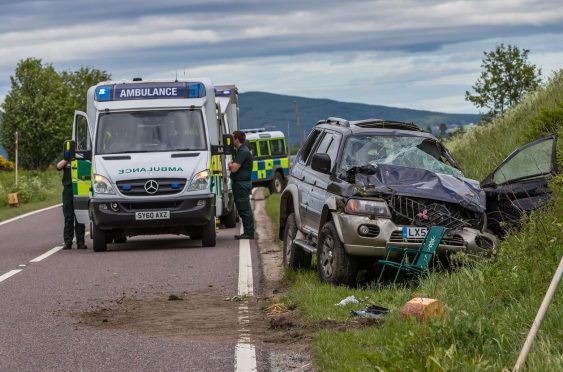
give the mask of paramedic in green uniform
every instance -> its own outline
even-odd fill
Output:
[[[63,171],[62,183],[63,187],[62,199],[64,222],[64,229],[63,233],[64,237],[64,244],[63,249],[71,249],[74,235],[76,235],[77,249],[86,249],[87,247],[85,243],[85,224],[80,224],[76,221],[74,213],[73,199],[72,178],[71,174],[70,163],[64,159],[57,163],[57,170]]]
[[[245,143],[246,139],[245,133],[236,130],[233,134],[234,145],[237,150],[233,161],[229,163],[229,168],[231,172],[230,176],[232,181],[232,186],[236,207],[243,223],[244,231],[243,235],[235,235],[235,239],[254,239],[254,223],[252,209],[251,211],[250,196],[252,187],[251,178],[253,162],[252,154]]]

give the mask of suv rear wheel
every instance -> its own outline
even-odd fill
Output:
[[[296,269],[309,267],[311,264],[311,254],[302,250],[300,247],[296,246],[293,242],[297,234],[297,225],[295,215],[296,214],[292,213],[288,216],[285,226],[284,236],[283,261],[284,267],[290,269]]]
[[[317,270],[321,281],[333,284],[340,284],[355,285],[358,271],[358,261],[356,257],[348,255],[345,251],[342,243],[339,238],[333,222],[331,220],[323,226],[320,234],[317,251]]]

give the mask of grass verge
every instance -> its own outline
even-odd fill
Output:
[[[0,171],[0,221],[6,220],[13,217],[56,204],[61,202],[61,194],[62,190],[61,181],[61,174],[55,170],[48,170],[43,172],[33,171],[20,171],[18,175],[18,185],[15,184],[15,172]],[[8,205],[8,193],[19,192],[21,204],[19,208],[10,208]]]

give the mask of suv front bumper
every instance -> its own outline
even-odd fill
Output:
[[[385,218],[371,219],[365,216],[350,215],[343,213],[333,213],[333,217],[336,228],[347,253],[355,256],[386,257],[388,246],[407,248],[419,248],[423,239],[406,239],[402,237],[402,227],[395,224],[392,220]],[[437,253],[464,251],[472,253],[489,253],[498,247],[498,239],[494,235],[471,228],[465,228],[454,231],[451,235],[445,236],[437,249]],[[363,236],[358,232],[361,225],[367,225],[373,233],[377,232],[377,236]]]
[[[120,199],[122,198],[109,199],[91,200],[89,210],[95,224],[102,230],[127,229],[139,230],[144,228],[151,229],[192,226],[201,226],[205,225],[215,217],[215,194],[205,194],[203,195],[187,196],[179,198],[154,200],[138,199]],[[169,211],[170,219],[146,220],[136,220],[135,214],[141,211]],[[117,210],[111,206],[114,202],[118,204]]]

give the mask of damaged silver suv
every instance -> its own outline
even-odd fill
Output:
[[[291,170],[288,184],[281,196],[280,215],[280,239],[284,241],[284,266],[292,269],[311,266],[312,254],[317,254],[317,271],[322,281],[337,284],[355,284],[358,270],[372,267],[378,258],[385,257],[388,245],[403,247],[418,247],[430,226],[437,225],[446,226],[449,232],[443,239],[437,251],[439,255],[462,250],[474,253],[488,253],[497,247],[498,239],[487,227],[487,195],[495,200],[493,215],[507,217],[500,201],[501,188],[511,189],[510,175],[506,173],[519,168],[509,161],[514,154],[487,178],[490,182],[486,186],[466,177],[451,156],[435,137],[412,124],[383,120],[349,121],[337,118],[330,118],[317,123],[299,152]],[[556,171],[555,156],[555,136],[540,139],[531,152],[535,163],[541,163],[540,170],[533,170],[531,177],[535,181]],[[534,203],[544,199],[541,195],[531,195]],[[494,183],[495,175],[506,183],[500,185]],[[513,198],[505,202],[513,206],[515,202]],[[506,191],[503,195],[510,199],[512,194]],[[529,188],[527,196],[536,192]]]

